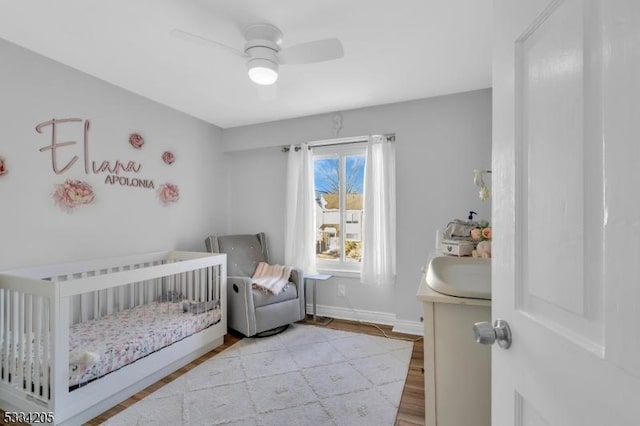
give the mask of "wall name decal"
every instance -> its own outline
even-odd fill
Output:
[[[121,176],[119,177],[114,175],[106,176],[105,183],[114,184],[118,183],[122,186],[137,187],[141,187],[151,189],[155,188],[154,184],[152,180],[133,178],[125,177]]]
[[[40,152],[51,151],[51,164],[54,173],[60,175],[70,170],[80,157],[76,154],[64,165],[60,167],[58,155],[58,151],[64,147],[76,145],[78,141],[58,141],[58,134],[59,126],[69,123],[83,123],[83,135],[82,133],[83,147],[82,151],[84,163],[84,168],[85,174],[109,174],[104,181],[105,184],[114,184],[118,183],[122,186],[147,188],[148,189],[156,189],[153,180],[124,177],[120,176],[121,173],[140,173],[143,164],[133,161],[121,162],[120,160],[99,162],[91,161],[89,151],[89,142],[90,120],[84,120],[80,118],[69,118],[55,119],[56,118],[40,123],[35,127],[36,133],[43,134],[45,128],[51,127],[51,143],[39,149]]]

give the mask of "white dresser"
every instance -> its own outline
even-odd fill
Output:
[[[482,321],[491,322],[491,300],[475,299],[449,296],[436,292],[427,285],[424,274],[416,297],[423,303],[424,318],[425,426],[491,426],[491,347],[475,343],[473,324]]]

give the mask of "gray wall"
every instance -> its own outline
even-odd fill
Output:
[[[397,138],[397,282],[395,286],[379,288],[360,284],[357,279],[335,278],[319,287],[318,304],[349,309],[394,314],[401,320],[418,321],[422,308],[415,299],[421,275],[421,268],[434,247],[435,230],[454,218],[465,218],[469,209],[478,212],[481,218],[490,219],[490,202],[480,202],[473,180],[473,168],[491,168],[491,91],[487,89],[453,95],[341,112],[343,125],[338,137],[345,137],[394,132]],[[272,257],[275,262],[282,262],[284,257],[284,214],[286,155],[279,151],[282,146],[301,142],[335,138],[333,114],[328,114],[222,130],[222,135],[230,166],[230,226],[233,232],[248,233],[263,231],[268,233]],[[346,284],[346,298],[337,297],[337,283]]]
[[[227,224],[227,178],[219,128],[138,96],[0,39],[0,156],[6,159],[10,173],[0,178],[0,269],[173,249],[204,250],[203,240],[208,233],[225,231]],[[156,188],[164,182],[176,183],[180,189],[180,200],[176,205],[161,207],[154,190],[106,184],[104,174],[84,174],[81,125],[60,126],[60,140],[77,140],[79,145],[59,149],[59,162],[65,165],[75,154],[81,157],[65,174],[57,175],[52,172],[50,152],[39,152],[39,148],[51,143],[51,127],[38,134],[35,130],[36,124],[55,118],[72,118],[91,119],[89,156],[96,161],[135,161],[143,165],[140,173],[120,175],[152,179]],[[54,206],[51,196],[54,186],[68,179],[81,179],[91,184],[96,192],[95,202],[68,214]],[[135,150],[127,143],[130,132],[140,132],[147,140],[143,150]],[[161,161],[163,150],[172,150],[177,161],[170,167]]]
[[[0,39],[0,156],[6,158],[10,173],[0,178],[0,269],[169,249],[203,250],[203,237],[211,233],[267,231],[273,262],[284,262],[284,195],[287,156],[280,152],[280,146],[335,137],[333,115],[329,114],[222,130],[6,42]],[[479,201],[472,181],[474,168],[491,168],[491,93],[489,89],[454,95],[342,112],[343,126],[338,137],[358,136],[379,133],[395,133],[397,137],[398,274],[396,286],[380,288],[362,285],[355,279],[335,278],[319,288],[318,303],[332,307],[396,315],[400,320],[417,321],[422,311],[415,297],[422,267],[433,248],[435,229],[444,225],[452,218],[465,218],[468,210],[475,210],[488,220],[490,205]],[[81,154],[77,147],[60,149],[61,164],[77,153],[81,159],[64,175],[53,174],[50,155],[38,149],[50,143],[50,128],[43,134],[35,133],[34,126],[48,119],[75,117],[91,120],[90,149],[92,160],[135,161],[144,165],[138,177],[154,179],[155,185],[168,181],[180,185],[181,202],[167,207],[160,206],[154,191],[104,184],[105,175],[84,174]],[[55,185],[68,178],[86,180],[97,192],[95,203],[68,214],[53,205],[51,194]],[[130,132],[141,132],[148,142],[139,152],[126,143]],[[168,167],[158,158],[163,150],[173,150],[178,160]],[[337,297],[336,284],[345,283],[347,298]],[[82,141],[76,131],[60,138]]]

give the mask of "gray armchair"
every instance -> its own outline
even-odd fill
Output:
[[[276,295],[257,289],[252,288],[252,277],[259,263],[263,261],[268,263],[269,259],[265,233],[246,235],[209,236],[205,241],[207,251],[214,253],[227,253],[227,319],[228,327],[237,331],[248,337],[265,332],[269,332],[305,318],[305,296],[303,275],[301,270],[293,269],[290,276],[290,282],[280,294]]]

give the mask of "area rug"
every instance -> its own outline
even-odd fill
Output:
[[[200,365],[108,420],[104,425],[141,425],[145,424],[262,426],[387,425],[394,424],[411,357],[413,344],[409,342],[306,325],[295,324],[281,334],[265,338],[252,338],[244,339]]]

